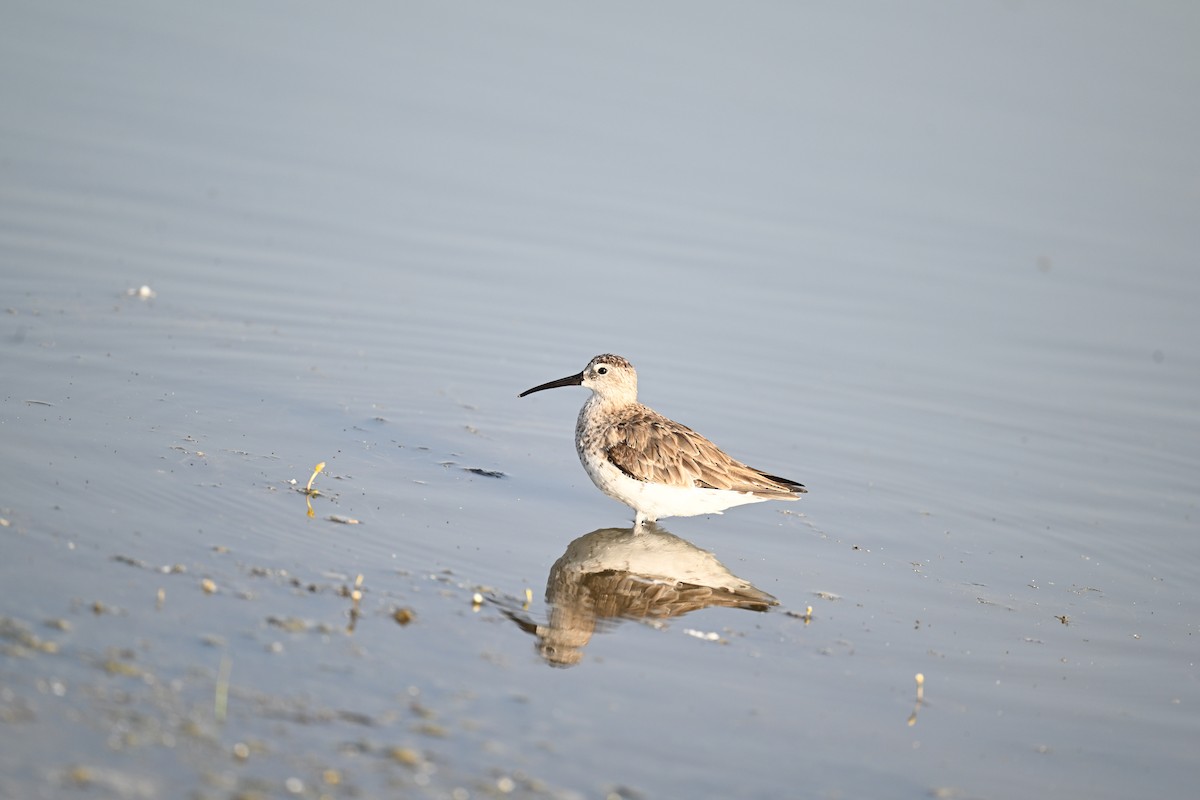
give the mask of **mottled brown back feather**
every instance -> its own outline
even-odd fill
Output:
[[[617,421],[598,432],[603,450],[612,464],[629,476],[638,480],[681,487],[695,487],[746,492],[765,497],[789,498],[806,491],[802,484],[766,474],[729,457],[702,435],[639,404],[635,404],[621,411]]]

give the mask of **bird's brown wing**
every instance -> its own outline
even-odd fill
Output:
[[[692,430],[643,407],[637,412],[626,416],[602,431],[603,448],[611,462],[624,473],[638,480],[686,488],[707,488],[746,492],[769,497],[789,497],[805,490],[801,484],[767,475],[729,457],[706,438]]]

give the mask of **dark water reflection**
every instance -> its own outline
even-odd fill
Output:
[[[516,612],[506,612],[523,630],[537,636],[537,651],[550,666],[569,667],[581,662],[584,649],[595,633],[609,630],[622,620],[658,621],[679,617],[709,607],[735,608],[763,612],[779,603],[774,597],[732,573],[713,553],[702,549],[650,522],[639,528],[608,528],[595,530],[572,541],[562,556],[550,567],[545,597],[549,610],[547,623],[541,625]]]

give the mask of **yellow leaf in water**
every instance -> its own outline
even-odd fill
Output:
[[[311,487],[317,476],[326,466],[326,462],[322,461],[316,465],[306,487],[306,492],[311,492]]]

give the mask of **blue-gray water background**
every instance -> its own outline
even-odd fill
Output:
[[[1200,475],[1200,105],[1200,11],[1191,3],[481,3],[13,3],[0,34],[0,796],[58,797],[66,787],[98,797],[435,796],[1173,797],[1194,791],[1199,728],[1197,479]],[[583,389],[515,398],[521,389],[577,371],[598,352],[619,352],[639,367],[643,402],[699,430],[745,462],[808,484],[806,498],[663,524],[781,602],[767,614],[714,607],[662,622],[601,625],[570,670],[547,667],[528,631],[548,618],[547,574],[574,539],[632,517],[590,486],[570,439]],[[310,519],[301,488],[323,460]]]

